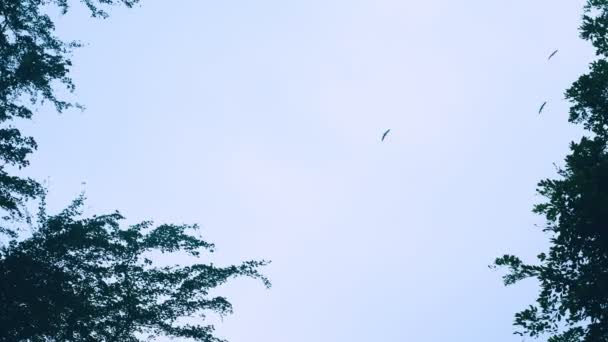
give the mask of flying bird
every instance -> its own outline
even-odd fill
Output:
[[[548,58],[549,61],[558,51],[557,49],[551,53]]]
[[[543,110],[544,108],[547,103],[547,101],[545,101],[541,106],[538,112],[539,115]]]
[[[390,131],[390,129],[389,129],[385,131],[382,136],[381,141],[384,141],[387,135]]]

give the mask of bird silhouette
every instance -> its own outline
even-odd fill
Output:
[[[548,58],[549,61],[558,51],[557,49],[551,53]]]
[[[538,114],[540,114],[543,110],[545,106],[547,103],[547,101],[545,101],[541,106],[539,109]]]
[[[385,131],[382,136],[381,141],[384,141],[387,135],[390,131],[390,129],[389,129]]]

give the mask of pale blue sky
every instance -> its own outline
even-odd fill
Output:
[[[551,163],[561,161],[577,131],[566,123],[567,107],[562,91],[586,68],[592,50],[577,37],[583,1],[547,1],[357,0],[145,1],[134,10],[114,10],[112,19],[95,22],[74,14],[60,20],[60,35],[90,43],[74,56],[78,100],[88,107],[84,113],[40,114],[29,129],[41,144],[27,173],[50,180],[50,206],[58,210],[80,191],[85,180],[91,213],[120,209],[132,222],[151,218],[158,222],[201,223],[207,238],[218,245],[215,261],[232,262],[255,257],[274,261],[265,271],[275,285],[268,291],[254,281],[240,280],[224,288],[235,306],[235,313],[218,325],[218,335],[234,342],[490,341],[501,342],[522,340],[512,335],[512,315],[535,298],[534,282],[504,289],[499,274],[486,266],[505,251],[532,258],[544,246],[544,237],[532,226],[543,221],[530,212],[538,179],[555,174]],[[384,144],[378,140],[387,127],[393,129]],[[546,57],[557,47],[561,51],[548,63]],[[548,99],[544,114],[538,117],[537,108]]]

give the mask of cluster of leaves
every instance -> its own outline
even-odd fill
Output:
[[[213,245],[195,236],[197,226],[185,225],[161,225],[154,227],[150,221],[124,228],[120,227],[121,216],[117,213],[81,219],[82,198],[78,198],[72,205],[58,215],[48,216],[42,210],[34,236],[20,242],[14,241],[0,250],[0,341],[138,341],[146,337],[163,336],[188,338],[198,341],[222,341],[212,335],[213,325],[189,324],[182,319],[190,317],[204,318],[209,311],[222,315],[232,312],[230,303],[222,296],[210,297],[209,291],[233,277],[243,276],[261,279],[267,287],[271,284],[256,270],[267,263],[263,261],[249,261],[237,266],[221,267],[193,262],[190,266],[159,266],[151,260],[150,254],[187,253],[193,261],[200,260],[201,252],[213,251]]]
[[[30,119],[38,105],[47,102],[52,104],[59,113],[68,108],[79,105],[60,99],[56,94],[56,88],[62,86],[69,91],[74,91],[74,85],[69,76],[71,64],[70,55],[72,50],[80,44],[73,42],[64,42],[54,35],[55,29],[54,23],[44,10],[56,5],[64,15],[69,9],[67,0],[2,0],[0,4],[0,208],[12,217],[22,217],[24,201],[38,197],[42,192],[41,184],[32,179],[10,175],[8,168],[22,168],[29,164],[27,156],[37,148],[35,140],[29,136],[24,136],[14,124],[16,119]],[[121,3],[129,7],[133,6],[139,0],[81,0],[90,10],[93,17],[107,17],[102,7]],[[0,231],[14,236],[13,231],[4,226]]]
[[[538,192],[548,200],[534,206],[534,212],[545,216],[547,223],[543,230],[550,235],[551,244],[548,252],[538,255],[538,263],[531,265],[523,263],[517,256],[506,255],[496,260],[495,265],[508,267],[510,272],[504,277],[505,284],[509,285],[527,278],[537,278],[541,288],[536,304],[516,314],[515,325],[521,328],[517,333],[534,337],[547,336],[550,342],[608,342],[608,63],[605,59],[608,55],[608,0],[587,0],[581,28],[581,38],[591,41],[600,59],[591,63],[589,72],[581,76],[566,92],[566,97],[572,104],[569,117],[570,122],[582,125],[589,133],[579,141],[570,144],[571,153],[565,158],[565,166],[558,171],[559,178],[542,180],[538,186]]]

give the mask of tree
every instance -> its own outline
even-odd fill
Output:
[[[589,72],[583,75],[566,91],[565,96],[571,103],[569,122],[581,125],[589,133],[578,142],[572,142],[564,167],[558,170],[559,178],[542,180],[538,185],[538,192],[547,200],[535,206],[533,211],[545,217],[547,222],[543,230],[550,235],[550,247],[547,253],[540,253],[536,264],[526,264],[516,256],[506,255],[496,260],[494,265],[508,267],[509,271],[503,278],[507,286],[527,278],[536,278],[540,285],[540,293],[535,304],[515,315],[515,325],[522,328],[515,333],[536,337],[548,336],[549,342],[569,342],[580,341],[591,342],[608,341],[608,62],[605,58],[608,54],[608,0],[588,0],[584,9],[583,22],[580,28],[582,38],[591,42],[595,48],[599,59],[591,64]]]
[[[217,267],[212,264],[193,263],[188,266],[157,266],[152,255],[163,253],[182,253],[197,261],[204,251],[213,251],[214,245],[196,237],[197,225],[153,225],[150,221],[124,228],[119,227],[122,217],[119,213],[83,218],[79,217],[84,198],[79,197],[72,205],[56,216],[47,216],[42,208],[34,236],[20,242],[14,241],[0,250],[0,341],[138,341],[157,336],[181,337],[199,341],[223,341],[213,336],[213,326],[202,324],[206,313],[213,312],[222,315],[231,313],[231,305],[223,296],[209,297],[209,291],[233,277],[243,276],[261,279],[267,287],[270,282],[256,270],[268,262],[262,261],[248,261],[237,266]],[[197,323],[186,322],[184,318],[198,318]]]
[[[118,213],[83,218],[80,211],[84,199],[80,197],[59,215],[49,216],[44,211],[44,189],[36,180],[10,175],[9,170],[28,166],[27,156],[38,147],[32,137],[23,136],[13,123],[19,119],[30,119],[41,105],[50,102],[58,112],[80,105],[64,100],[55,94],[61,85],[71,92],[75,87],[69,75],[71,65],[70,54],[80,44],[73,42],[64,42],[54,35],[54,23],[45,10],[52,6],[58,7],[64,15],[68,10],[68,0],[1,0],[0,5],[0,208],[9,214],[5,221],[14,226],[0,226],[0,233],[9,234],[9,242],[0,248],[0,341],[137,341],[156,336],[183,337],[198,341],[221,341],[213,335],[213,325],[203,324],[206,312],[214,312],[223,315],[231,312],[231,304],[222,296],[210,296],[208,292],[234,277],[243,276],[262,280],[267,287],[271,283],[257,271],[267,261],[248,261],[238,265],[223,267],[200,263],[201,252],[213,250],[213,245],[196,236],[197,225],[153,225],[150,221],[127,227],[120,227],[122,216]],[[37,222],[30,237],[18,236],[14,227],[17,218],[23,218],[25,201],[35,198],[43,198]],[[139,0],[79,0],[88,8],[93,17],[108,17],[102,7],[121,4],[131,7]],[[153,255],[175,253],[188,256],[192,264],[185,266],[163,266],[155,264]]]
[[[23,217],[23,206],[26,201],[42,195],[42,186],[33,179],[14,176],[9,173],[10,168],[22,168],[29,164],[27,156],[37,148],[35,140],[31,137],[22,135],[20,130],[13,125],[16,119],[30,119],[39,105],[49,102],[59,112],[78,105],[59,98],[56,94],[57,87],[62,85],[70,92],[74,90],[74,85],[69,76],[71,64],[70,55],[73,49],[80,45],[76,42],[64,42],[54,35],[55,27],[49,15],[42,10],[56,5],[64,15],[69,9],[68,0],[2,0],[0,4],[0,208],[7,212],[9,219]],[[131,8],[139,0],[81,0],[91,11],[92,16],[105,18],[107,14],[102,7],[117,4],[123,4]],[[0,232],[15,237],[14,229],[0,226]]]

